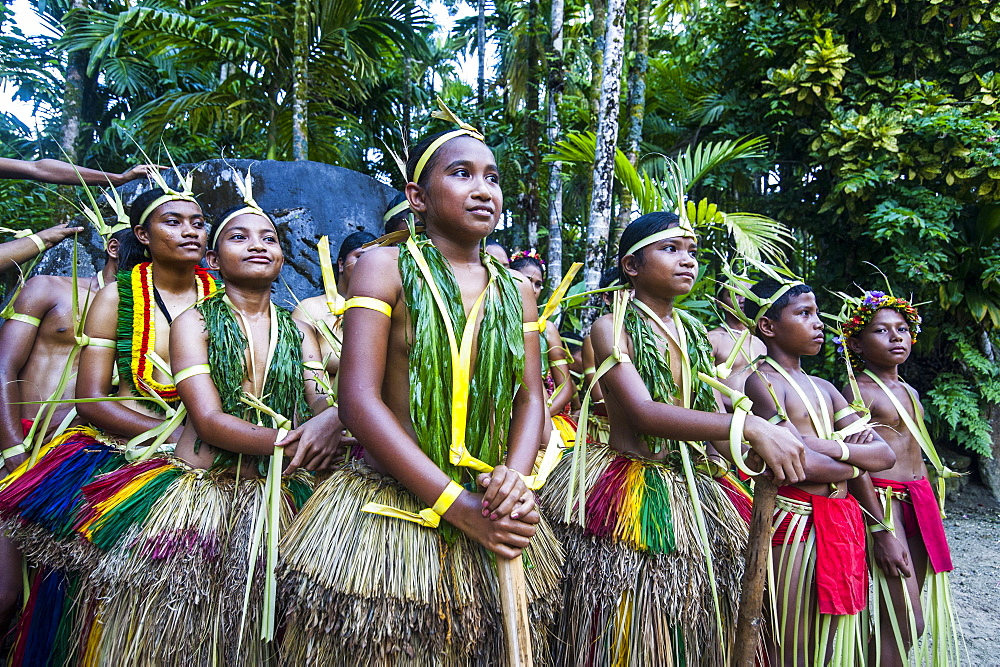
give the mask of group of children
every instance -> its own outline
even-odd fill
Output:
[[[859,373],[846,395],[802,371],[800,358],[820,352],[825,332],[812,289],[794,281],[731,282],[721,293],[727,321],[710,334],[696,317],[673,304],[698,281],[698,237],[686,220],[668,212],[644,215],[626,227],[608,280],[610,311],[567,347],[538,303],[546,269],[539,257],[484,244],[502,214],[503,197],[494,156],[478,131],[465,126],[426,137],[407,156],[405,194],[386,212],[386,237],[353,233],[324,265],[325,294],[302,301],[291,315],[269,298],[284,259],[277,229],[244,182],[241,203],[209,225],[183,178],[175,190],[162,181],[133,201],[126,221],[106,228],[108,266],[95,279],[32,278],[0,331],[0,445],[8,475],[0,485],[0,516],[6,530],[0,549],[0,603],[9,623],[22,587],[22,558],[32,567],[13,654],[13,664],[162,665],[501,665],[507,661],[496,561],[523,557],[530,642],[536,663],[563,665],[730,664],[747,538],[752,480],[763,473],[780,485],[759,663],[778,665],[957,663],[957,637],[947,625],[947,545],[921,453],[929,447],[919,399],[897,374],[919,329],[919,316],[905,300],[872,292],[841,327],[846,352]],[[869,570],[879,582],[869,600]]]

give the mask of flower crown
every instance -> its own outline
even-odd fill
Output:
[[[922,320],[915,307],[907,300],[879,291],[865,292],[863,299],[855,300],[854,307],[840,324],[841,334],[837,340],[838,346],[838,351],[842,351],[854,367],[859,369],[864,368],[864,362],[852,352],[846,344],[847,340],[861,332],[872,320],[877,312],[886,308],[890,308],[900,313],[910,326],[911,342],[915,344],[921,329]]]
[[[534,249],[531,250],[526,252],[521,250],[517,251],[511,255],[510,260],[512,262],[518,259],[534,259],[540,263],[544,270],[546,263],[539,253]]]

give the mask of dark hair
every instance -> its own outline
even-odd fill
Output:
[[[417,164],[422,156],[434,141],[446,134],[450,130],[435,133],[427,136],[417,143],[409,153],[406,163],[406,175],[407,181],[412,183]],[[431,171],[436,161],[437,157],[436,153],[430,156],[421,173],[420,181],[416,181],[418,185],[425,185],[425,180],[427,176]]]
[[[140,218],[145,209],[157,199],[166,193],[160,188],[153,188],[137,196],[129,207],[130,234],[124,234],[119,240],[118,263],[119,272],[129,272],[136,265],[148,259],[148,250],[146,246],[139,242],[133,231],[135,227],[139,226]],[[148,217],[141,225],[144,229],[148,229]]]
[[[611,286],[616,281],[619,279],[620,273],[617,266],[613,266],[603,272],[600,279],[598,289],[603,289]]]
[[[359,231],[351,234],[346,237],[341,244],[338,254],[337,262],[334,265],[335,278],[339,280],[339,265],[344,262],[349,254],[360,247],[377,239],[375,235],[368,232]]]
[[[800,284],[792,287],[783,293],[766,311],[763,315],[772,320],[780,321],[781,313],[789,304],[791,299],[802,294],[812,293],[813,289],[809,285]],[[765,278],[752,286],[750,291],[762,301],[770,298],[781,289],[781,284],[772,278]],[[744,303],[744,311],[751,320],[756,319],[760,306],[748,297]]]
[[[573,353],[582,348],[583,337],[578,333],[570,331],[561,331],[559,334],[563,342],[572,354]]]
[[[531,265],[537,268],[543,277],[545,276],[545,269],[540,260],[532,256],[522,255],[510,261],[509,269],[517,271],[527,266]]]
[[[211,229],[208,235],[208,243],[211,244],[209,249],[215,250],[218,242],[216,232],[222,232],[216,229],[216,225],[221,225],[229,215],[248,206],[245,204],[238,204],[230,207],[217,216],[214,217]],[[264,216],[271,222],[277,233],[277,227],[274,222],[268,214],[264,211]]]
[[[631,284],[630,278],[621,270],[621,264],[628,251],[633,245],[654,234],[680,225],[679,217],[671,212],[660,211],[646,214],[636,219],[627,226],[620,239],[617,264],[614,268],[615,273],[613,277],[623,284]],[[641,265],[644,248],[640,248],[632,254],[638,264]]]
[[[388,234],[403,229],[406,225],[410,209],[405,208],[385,221],[384,226],[384,234]],[[407,201],[405,194],[400,192],[391,200],[386,210],[390,210],[400,204]]]

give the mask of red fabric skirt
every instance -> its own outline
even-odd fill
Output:
[[[950,571],[954,569],[941,517],[940,507],[927,478],[906,482],[873,477],[872,482],[875,487],[891,489],[897,492],[908,492],[909,498],[900,503],[902,514],[902,523],[907,539],[919,533],[927,552],[930,563],[935,573]]]

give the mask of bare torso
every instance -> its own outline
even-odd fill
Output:
[[[74,320],[72,307],[73,293],[72,277],[46,276],[46,291],[55,302],[42,319],[28,358],[18,376],[21,401],[42,401],[50,398],[57,389],[68,359],[75,344]],[[97,291],[98,285],[96,278],[78,279],[77,292],[81,310]],[[50,423],[50,436],[73,406],[71,404],[58,405]],[[78,359],[74,359],[70,377],[59,398],[73,398]],[[34,419],[42,406],[25,404],[20,406],[21,419]]]
[[[892,468],[876,473],[877,477],[899,481],[912,481],[928,475],[918,441],[910,431],[892,403],[877,384],[865,375],[858,375],[858,382],[864,403],[870,407],[872,423],[876,431],[892,449],[896,456],[896,463]],[[888,388],[910,417],[916,422],[920,419],[920,415],[915,415],[911,395],[912,388],[900,380],[883,380]]]
[[[751,371],[748,367],[752,362],[766,355],[767,351],[763,342],[754,335],[750,335],[743,344],[741,350],[734,360],[729,377],[722,380],[725,385],[742,392],[748,376]],[[726,363],[734,349],[742,331],[721,326],[708,332],[708,338],[712,348],[714,360],[717,366]]]
[[[789,420],[801,436],[821,438],[825,437],[816,428],[806,406],[795,389],[788,384],[787,380],[767,363],[762,363],[759,370],[773,386],[782,403]],[[797,383],[819,418],[825,413],[832,425],[834,412],[832,399],[826,392],[820,389],[818,398],[813,386],[820,387],[816,379],[811,382],[809,376],[800,370],[788,371],[791,378]],[[814,495],[844,497],[847,489],[846,482],[840,482],[835,485],[805,481],[794,486]]]

